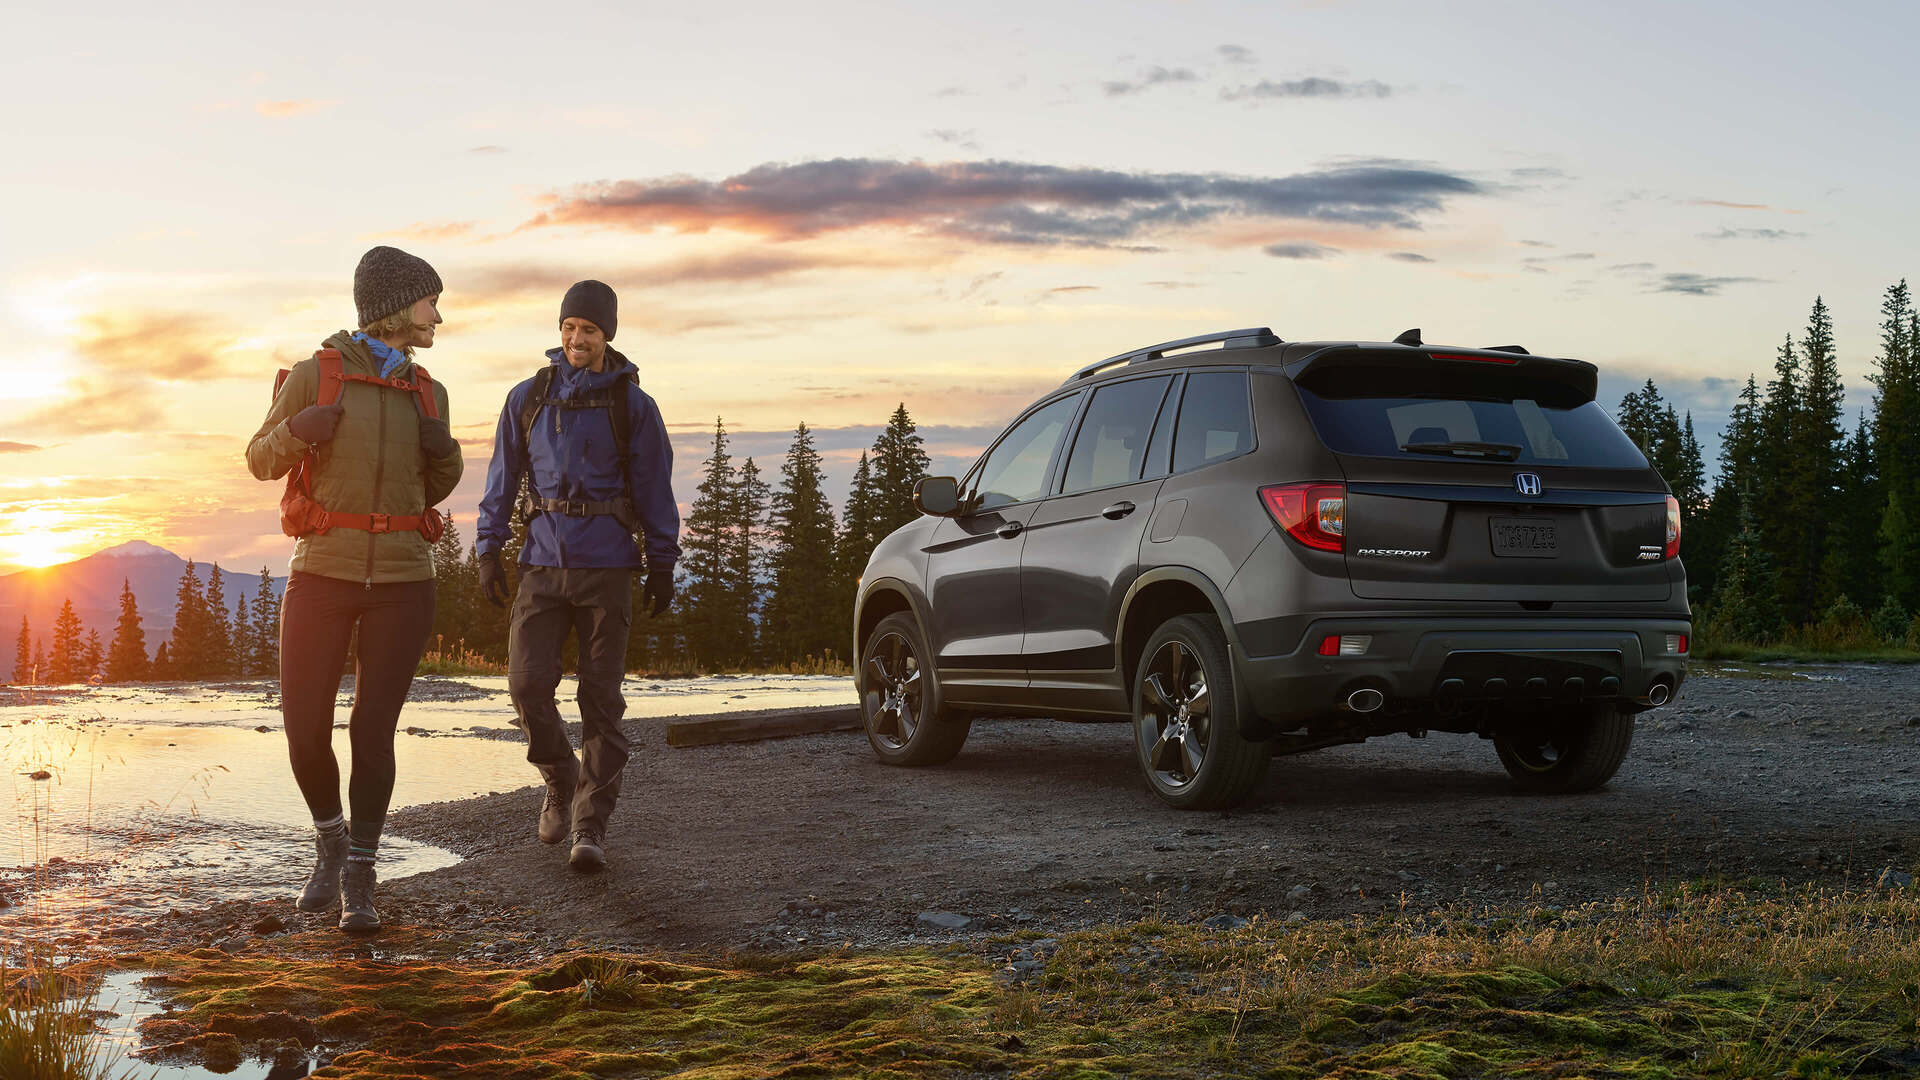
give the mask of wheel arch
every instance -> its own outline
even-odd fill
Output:
[[[928,621],[906,584],[898,579],[882,578],[867,584],[856,607],[853,661],[856,689],[864,691],[862,665],[866,644],[878,623],[889,615],[903,611],[912,615],[919,624],[923,636],[928,633]]]
[[[1242,663],[1243,650],[1223,594],[1203,572],[1184,566],[1162,566],[1142,573],[1132,584],[1123,600],[1115,637],[1115,663],[1129,698],[1145,645],[1156,629],[1168,619],[1181,614],[1209,614],[1218,620],[1227,639],[1229,656],[1233,669],[1240,731],[1247,738],[1266,739],[1271,733],[1252,707]]]

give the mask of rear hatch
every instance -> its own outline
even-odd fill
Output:
[[[1637,448],[1593,400],[1594,370],[1591,364],[1497,351],[1392,347],[1336,349],[1309,359],[1290,372],[1317,432],[1345,472],[1344,554],[1352,589],[1359,597],[1404,600],[1499,600],[1529,602],[1642,602],[1668,599],[1678,535],[1669,537],[1668,487]]]

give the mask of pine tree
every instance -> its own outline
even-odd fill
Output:
[[[280,600],[275,591],[269,568],[263,565],[254,598],[254,607],[251,615],[253,648],[248,665],[248,673],[257,676],[276,676],[279,671],[279,640]]]
[[[1717,577],[1729,540],[1737,529],[1737,510],[1741,492],[1758,487],[1761,401],[1755,377],[1749,374],[1745,385],[1738,394],[1723,432],[1715,480],[1703,514],[1682,542],[1690,593],[1709,597],[1717,591]]]
[[[173,630],[169,640],[169,678],[190,680],[204,677],[207,663],[206,642],[206,616],[204,600],[194,561],[189,560],[183,571],[177,591]]]
[[[1715,594],[1715,606],[1707,626],[1708,638],[1719,641],[1763,642],[1777,636],[1783,623],[1773,590],[1766,586],[1775,575],[1751,507],[1753,499],[1750,491],[1741,491],[1737,503],[1737,530],[1730,541],[1719,576],[1721,584]]]
[[[150,666],[150,677],[156,680],[169,680],[175,678],[174,667],[168,652],[168,642],[162,641],[157,647]]]
[[[1650,462],[1655,462],[1658,439],[1657,425],[1663,399],[1650,377],[1642,387],[1630,392],[1623,397],[1619,410],[1618,426],[1641,450]]]
[[[41,684],[49,683],[49,666],[43,640],[36,636],[34,641],[32,659],[29,667],[35,672],[35,681]]]
[[[856,598],[857,583],[878,540],[875,534],[874,501],[874,484],[867,454],[862,453],[842,513],[839,530],[836,536],[834,561],[835,591],[845,609],[850,611]]]
[[[1909,611],[1920,607],[1920,536],[1910,512],[1920,505],[1920,313],[1916,313],[1905,279],[1886,290],[1881,308],[1881,350],[1871,379],[1876,389],[1874,425],[1885,507],[1877,531],[1880,563],[1888,592]]]
[[[104,660],[104,652],[102,643],[96,630],[89,628],[81,666],[83,679],[90,679],[96,675],[103,674]]]
[[[914,485],[927,474],[931,459],[922,448],[924,441],[902,402],[892,414],[887,425],[873,445],[873,498],[872,507],[874,538],[876,542],[903,525],[920,517],[912,502]]]
[[[448,515],[441,538],[432,545],[432,561],[436,595],[433,637],[440,648],[450,650],[458,648],[467,638],[469,627],[475,615],[474,604],[486,602],[478,597],[477,563],[473,564],[473,577],[468,576],[469,566],[464,557],[466,551],[454,518]]]
[[[728,440],[722,419],[716,416],[712,450],[704,465],[704,474],[681,535],[682,556],[678,565],[686,583],[686,599],[682,614],[688,652],[694,663],[712,668],[724,662],[743,659],[741,629],[736,619],[736,588],[731,575],[730,556],[738,529],[738,477],[727,449]]]
[[[120,613],[108,655],[106,670],[107,680],[114,682],[126,682],[139,680],[146,677],[147,659],[144,636],[135,596],[130,589],[130,580],[124,579]]]
[[[83,649],[82,626],[69,599],[65,600],[54,625],[52,649],[49,659],[48,683],[65,684],[75,682],[82,678]]]
[[[1862,414],[1851,437],[1845,442],[1828,524],[1819,593],[1824,598],[1843,594],[1857,599],[1864,608],[1877,606],[1882,594],[1882,578],[1878,557],[1878,532],[1884,500],[1879,480],[1870,421]]]
[[[1774,550],[1779,555],[1782,607],[1791,625],[1808,621],[1819,607],[1821,578],[1830,531],[1828,523],[1835,514],[1843,431],[1840,425],[1842,397],[1829,313],[1822,299],[1816,298],[1799,353],[1805,373],[1795,417],[1787,430],[1786,451],[1779,474],[1781,485],[1776,527],[1782,541]]]
[[[776,661],[800,661],[807,657],[824,657],[829,650],[845,651],[843,628],[846,613],[838,609],[829,574],[823,572],[833,555],[834,525],[829,504],[822,489],[821,460],[805,422],[799,425],[782,470],[782,487],[771,495],[770,528],[773,544],[771,563],[773,586],[767,609],[765,633],[769,655]]]
[[[1680,437],[1675,473],[1670,479],[1676,499],[1680,502],[1684,521],[1690,525],[1700,517],[1706,504],[1705,469],[1701,448],[1696,438],[1689,409],[1685,415]]]
[[[32,642],[28,619],[23,615],[19,634],[16,640],[16,649],[12,671],[12,682],[19,685],[26,685],[34,680]]]
[[[740,627],[743,656],[749,660],[756,659],[759,651],[757,628],[761,606],[764,530],[770,495],[770,490],[753,458],[748,458],[741,467],[739,482],[736,487],[735,512],[737,530],[729,555],[729,578],[734,597],[734,611]]]
[[[234,636],[232,623],[225,603],[223,575],[216,561],[211,567],[204,593],[205,622],[203,632],[205,677],[226,677],[232,673],[234,649]]]

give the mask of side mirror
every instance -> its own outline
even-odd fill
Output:
[[[916,482],[913,492],[913,503],[916,509],[925,514],[945,517],[952,516],[960,509],[956,478],[948,476],[924,477]]]

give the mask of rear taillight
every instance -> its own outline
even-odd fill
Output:
[[[1268,486],[1260,489],[1261,499],[1278,525],[1298,542],[1319,550],[1338,552],[1344,549],[1344,484],[1309,482]]]
[[[1667,650],[1669,654],[1683,655],[1688,653],[1690,645],[1689,636],[1685,634],[1669,634],[1665,635]]]
[[[1676,498],[1670,495],[1666,498],[1666,535],[1664,551],[1664,558],[1670,560],[1678,556],[1680,548],[1682,526],[1680,508]]]
[[[1323,656],[1347,656],[1364,655],[1370,646],[1372,635],[1348,635],[1325,635],[1317,648],[1317,654]]]

